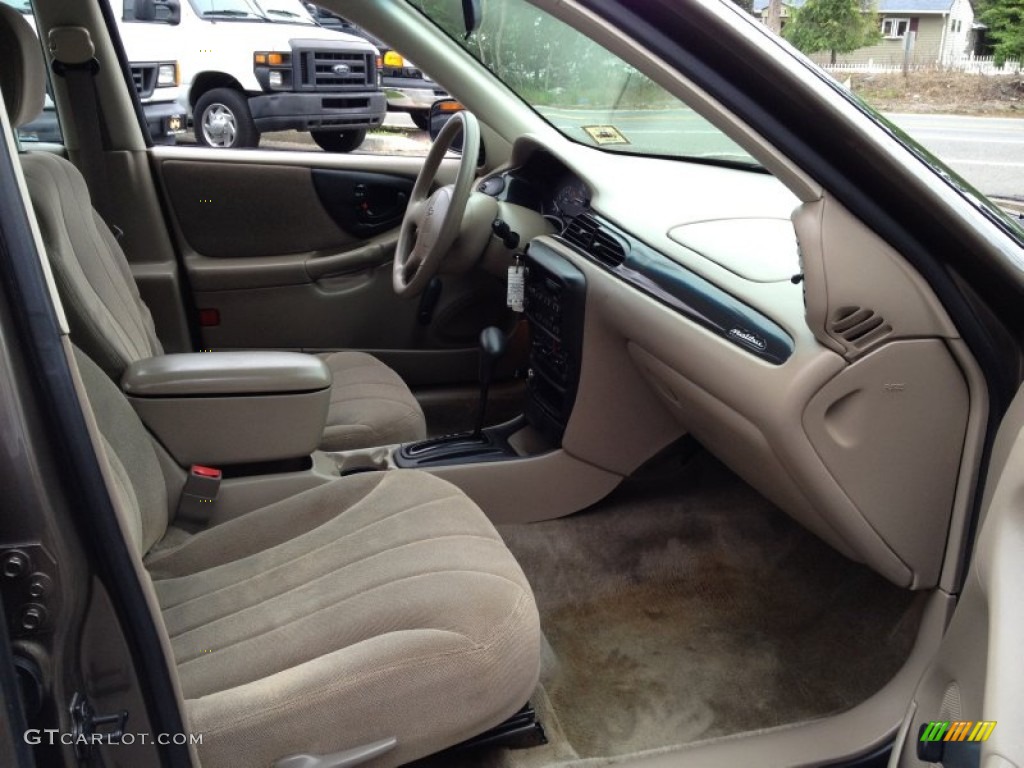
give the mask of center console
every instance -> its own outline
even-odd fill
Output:
[[[531,340],[529,363],[529,395],[525,409],[525,416],[530,425],[555,446],[559,446],[573,408],[579,381],[582,350],[585,303],[585,277],[576,267],[543,244],[535,241],[527,254],[524,310],[530,326]]]
[[[582,349],[585,295],[585,277],[572,264],[541,243],[533,242],[525,257],[524,310],[529,326],[530,337],[528,395],[523,415],[508,423],[463,434],[443,436],[400,446],[393,454],[394,465],[405,468],[421,468],[495,462],[523,458],[522,434],[530,430],[540,438],[530,439],[529,455],[546,452],[559,448],[573,408],[579,381]],[[484,337],[496,328],[485,331],[482,337],[481,359],[486,361],[488,352]],[[481,365],[482,384],[491,378]],[[487,390],[484,383],[483,397]]]

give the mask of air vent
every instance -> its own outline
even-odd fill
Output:
[[[595,234],[590,250],[591,255],[597,260],[611,267],[617,267],[625,261],[625,249],[619,241],[607,232],[599,229]]]
[[[582,214],[573,218],[567,225],[562,234],[562,238],[581,249],[594,259],[607,266],[616,267],[624,262],[626,255],[626,249],[619,239],[606,230],[592,217],[586,214]]]
[[[562,234],[563,238],[572,244],[588,252],[593,241],[595,232],[598,230],[598,224],[592,217],[585,215],[580,215],[570,220]]]
[[[834,312],[832,320],[829,325],[828,329],[831,334],[840,338],[857,349],[864,349],[892,333],[892,328],[881,315],[876,314],[873,310],[859,307],[841,307]]]

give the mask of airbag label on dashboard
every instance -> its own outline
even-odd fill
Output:
[[[628,144],[630,143],[618,129],[613,126],[605,125],[596,125],[592,126],[582,126],[583,130],[588,134],[595,143],[599,145],[622,144]]]

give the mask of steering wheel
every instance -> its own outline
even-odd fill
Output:
[[[458,236],[477,170],[480,144],[480,131],[477,119],[468,111],[460,111],[452,116],[432,144],[412,191],[403,219],[395,252],[393,271],[393,288],[397,295],[408,298],[418,296],[438,270],[445,256]],[[460,131],[464,136],[461,158],[454,184],[442,186],[428,196],[442,161]]]

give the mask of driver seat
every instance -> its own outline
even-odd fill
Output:
[[[116,382],[131,362],[164,354],[149,309],[141,299],[125,254],[103,221],[94,209],[84,177],[70,161],[47,152],[21,154],[21,161],[25,179],[75,343]],[[355,351],[340,351],[325,357],[333,379],[329,411],[320,447],[325,450],[346,450],[422,440],[427,436],[423,410],[398,374],[372,355]],[[45,89],[45,64],[37,36],[18,11],[0,2],[0,83],[12,127],[19,128],[34,119],[43,109]]]

